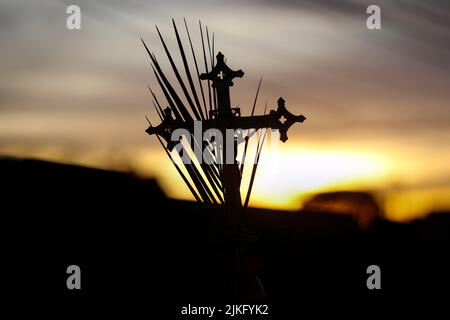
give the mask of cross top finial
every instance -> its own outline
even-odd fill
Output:
[[[219,51],[217,55],[216,56],[217,62],[223,62],[224,60],[224,55]]]
[[[245,73],[241,70],[235,71],[229,68],[226,64],[224,60],[224,55],[220,52],[216,55],[217,60],[216,64],[209,73],[204,73],[199,76],[201,80],[212,80],[212,87],[216,88],[217,94],[217,106],[219,115],[224,116],[230,116],[232,113],[231,108],[229,87],[233,86],[232,80],[236,77],[242,77]]]
[[[220,86],[233,86],[232,80],[236,77],[242,77],[245,73],[241,70],[235,71],[229,68],[226,64],[224,60],[224,56],[220,51],[216,56],[216,64],[213,68],[209,73],[204,73],[200,75],[200,79],[205,80],[210,80],[214,83],[211,85],[215,87]]]

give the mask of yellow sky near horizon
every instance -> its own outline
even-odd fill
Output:
[[[285,144],[281,144],[275,147],[266,145],[263,150],[250,202],[250,206],[287,210],[299,210],[306,201],[317,193],[339,191],[366,191],[372,193],[385,211],[385,216],[394,221],[405,222],[425,216],[430,212],[450,209],[450,186],[446,184],[427,185],[426,172],[416,170],[422,159],[408,162],[408,157],[397,150],[386,153],[355,152],[357,146],[344,148],[310,145],[297,146],[290,144],[290,140]],[[173,198],[193,200],[192,196],[162,149],[139,149],[129,150],[129,157],[114,156],[113,152],[91,152],[79,157],[68,159],[66,154],[56,147],[52,147],[33,152],[14,149],[4,151],[15,156],[33,157],[128,172],[147,178],[156,178],[167,195]],[[244,200],[249,177],[248,171],[242,181],[242,196]],[[430,167],[429,173],[434,173]]]

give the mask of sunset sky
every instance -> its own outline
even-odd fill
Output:
[[[146,177],[157,177],[168,196],[190,199],[189,193],[155,138],[145,134],[147,114],[154,123],[158,123],[146,84],[157,88],[146,53],[140,41],[141,37],[147,42],[168,72],[170,71],[154,26],[158,26],[172,48],[177,49],[171,23],[173,17],[181,28],[185,16],[199,50],[198,19],[202,20],[215,35],[215,48],[225,54],[230,67],[245,71],[244,77],[236,80],[231,92],[232,105],[239,105],[244,114],[249,115],[260,76],[264,79],[256,113],[262,113],[266,99],[270,108],[276,108],[276,100],[282,95],[290,112],[305,115],[308,120],[291,128],[288,141],[278,147],[276,154],[269,147],[264,151],[251,205],[292,209],[299,208],[303,200],[317,192],[336,190],[369,190],[379,195],[390,219],[405,221],[434,210],[450,209],[450,1],[395,0],[389,1],[283,0],[277,1],[261,0],[201,1],[197,0],[71,1],[42,0],[38,1],[0,0],[0,155],[46,159],[138,173]],[[382,30],[367,30],[366,25],[366,7],[374,3],[381,7]],[[81,30],[68,30],[66,9],[71,3],[81,6]]]

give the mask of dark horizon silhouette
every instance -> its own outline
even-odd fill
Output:
[[[224,239],[221,224],[210,211],[194,202],[170,199],[165,196],[155,180],[145,180],[128,174],[36,160],[1,158],[0,162],[2,209],[11,242],[7,247],[9,278],[13,283],[13,292],[31,297],[36,294],[45,299],[54,299],[70,304],[75,294],[78,302],[86,304],[96,299],[110,299],[114,301],[144,301],[145,297],[156,292],[161,300],[172,305],[193,301],[214,302],[229,301],[236,293],[232,293],[227,273],[227,258],[230,248]],[[398,295],[413,297],[438,294],[438,289],[450,283],[447,271],[450,266],[446,252],[450,246],[450,213],[435,213],[407,224],[390,222],[379,216],[363,228],[353,216],[324,210],[289,212],[250,207],[243,225],[260,239],[246,248],[243,268],[249,272],[256,273],[264,286],[265,296],[255,289],[255,282],[243,273],[239,296],[244,301],[306,301],[320,298],[324,301],[355,297],[371,299],[374,295],[385,302]],[[64,265],[77,262],[84,272],[83,289],[79,294],[66,291]],[[370,293],[365,286],[365,267],[374,263],[381,265],[383,271],[382,294]],[[39,274],[31,287],[25,275],[30,266]]]

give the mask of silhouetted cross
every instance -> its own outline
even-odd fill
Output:
[[[213,69],[208,74],[204,73],[200,75],[200,79],[213,81],[212,86],[217,90],[217,100],[218,114],[216,117],[207,119],[202,121],[202,130],[215,129],[225,130],[226,129],[260,129],[265,128],[278,129],[280,133],[280,139],[283,143],[288,139],[287,134],[288,129],[296,122],[302,122],[306,119],[303,115],[295,116],[286,109],[284,99],[280,97],[278,100],[278,106],[277,110],[271,110],[269,114],[254,116],[239,116],[233,115],[231,109],[229,87],[233,85],[232,80],[236,77],[241,77],[245,74],[242,70],[234,71],[225,64],[223,55],[220,51],[217,55],[217,62]],[[151,127],[147,129],[147,133],[151,134],[155,133],[164,138],[168,144],[168,149],[171,150],[175,144],[171,139],[171,135],[174,130],[181,128],[187,129],[189,132],[193,132],[193,123],[184,121],[180,119],[173,119],[171,115],[166,115],[164,120],[158,127]]]
[[[150,135],[155,134],[167,141],[166,151],[170,151],[180,142],[178,138],[172,141],[173,133],[179,129],[184,129],[182,134],[194,138],[191,148],[194,152],[200,148],[200,152],[211,143],[201,140],[207,130],[214,129],[218,130],[221,138],[221,145],[216,145],[220,152],[212,155],[216,157],[216,162],[210,164],[201,162],[201,158],[198,158],[200,166],[186,164],[186,169],[200,195],[196,195],[195,189],[190,188],[197,200],[212,204],[223,203],[233,225],[239,227],[242,216],[244,212],[241,199],[240,188],[244,165],[237,161],[238,144],[244,141],[248,142],[249,133],[246,138],[241,140],[229,135],[229,129],[234,130],[235,134],[239,130],[251,129],[256,130],[265,128],[278,129],[280,134],[280,139],[283,143],[288,139],[287,134],[288,129],[296,122],[302,122],[306,119],[303,115],[295,116],[285,108],[285,100],[280,97],[277,102],[278,108],[263,115],[253,116],[253,110],[251,116],[242,116],[239,107],[232,108],[230,98],[230,88],[233,84],[233,78],[241,78],[245,73],[241,70],[235,71],[229,68],[225,62],[223,53],[219,52],[216,57],[216,63],[210,72],[199,75],[200,80],[208,80],[208,93],[210,105],[209,113],[202,114],[198,98],[196,102],[200,112],[197,112],[188,92],[181,78],[163,41],[164,46],[172,66],[181,86],[195,116],[196,122],[161,70],[155,58],[144,44],[156,69],[155,73],[158,81],[170,106],[163,110],[158,105],[162,123],[155,127],[151,126],[145,131]],[[195,98],[194,86],[178,34],[175,28],[178,42],[190,85]],[[244,208],[247,207],[251,189],[251,181]],[[252,182],[257,169],[254,165],[252,173]],[[210,85],[213,90],[214,103],[212,103]],[[201,172],[203,172],[208,181],[204,180]],[[259,148],[256,159],[259,159]],[[233,149],[226,147],[231,144]],[[197,127],[200,123],[200,133]],[[205,110],[206,103],[204,98]]]

